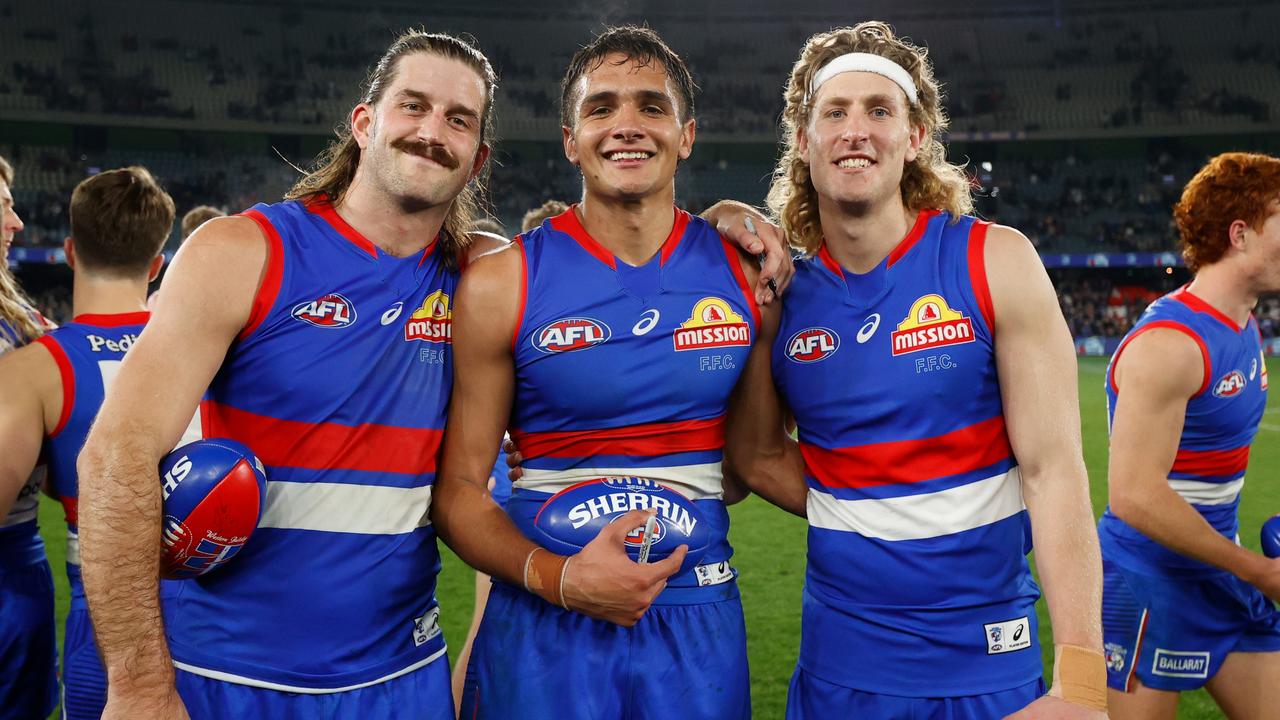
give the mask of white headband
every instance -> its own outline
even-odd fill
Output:
[[[880,75],[894,82],[904,91],[911,104],[916,104],[918,100],[917,89],[911,76],[905,69],[893,61],[880,55],[859,52],[845,54],[834,59],[820,69],[814,76],[809,88],[808,97],[811,100],[823,84],[836,75],[849,72],[868,72]]]

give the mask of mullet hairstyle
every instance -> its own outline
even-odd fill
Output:
[[[169,194],[163,190],[146,168],[138,165],[98,173],[80,182],[73,191],[70,204],[71,233],[77,257],[86,270],[120,278],[129,278],[140,273],[145,273],[173,231],[176,206]]]
[[[632,62],[642,67],[660,65],[674,84],[679,95],[678,120],[682,125],[695,117],[695,96],[698,89],[685,62],[651,28],[629,25],[608,28],[574,54],[561,82],[561,126],[572,128],[576,125],[575,108],[578,101],[577,85],[580,78],[600,67],[609,55],[617,54],[625,57],[624,62]]]
[[[961,167],[948,163],[941,139],[949,124],[942,106],[942,94],[925,49],[897,37],[885,22],[867,21],[852,27],[839,28],[810,37],[793,68],[784,91],[783,132],[783,151],[774,170],[767,201],[768,206],[786,233],[792,246],[808,254],[815,253],[823,242],[817,192],[812,182],[809,168],[798,149],[798,132],[809,125],[813,106],[807,90],[818,71],[839,56],[857,52],[875,54],[893,61],[909,73],[917,88],[918,102],[910,105],[908,120],[913,126],[925,126],[925,139],[915,160],[906,164],[900,186],[904,204],[912,213],[927,208],[943,209],[956,216],[972,212],[973,206],[969,181]]]
[[[1262,154],[1231,152],[1215,156],[1190,180],[1173,210],[1183,257],[1189,270],[1193,273],[1220,260],[1230,247],[1229,228],[1234,221],[1242,220],[1259,233],[1266,219],[1274,210],[1280,195],[1280,159]]]
[[[45,328],[37,321],[32,300],[25,294],[8,268],[7,262],[0,263],[0,323],[5,324],[16,333],[21,345],[33,340],[43,334]],[[12,189],[15,176],[14,169],[5,158],[0,157],[0,182]],[[0,355],[10,348],[4,332],[0,330]]]
[[[375,107],[395,80],[401,58],[417,53],[427,53],[462,62],[476,72],[485,83],[486,97],[480,120],[480,144],[492,146],[494,101],[497,85],[496,75],[488,59],[471,41],[442,33],[430,33],[420,30],[410,30],[399,36],[370,71],[364,82],[360,102]],[[360,161],[361,150],[353,136],[349,124],[342,124],[336,130],[337,139],[314,161],[311,169],[285,194],[285,199],[309,200],[324,195],[334,204],[341,202],[353,179]],[[482,217],[488,176],[487,162],[480,174],[453,199],[443,224],[442,248],[446,250],[446,262],[456,267],[458,258],[471,242],[467,232],[478,217]]]

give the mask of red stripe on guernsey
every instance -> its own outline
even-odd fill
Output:
[[[680,242],[684,234],[690,219],[689,213],[675,207],[675,215],[672,229],[664,243],[661,249],[660,256],[660,265],[664,265],[673,253]]]
[[[267,218],[260,211],[248,210],[241,214],[258,224],[264,235],[268,248],[267,264],[262,282],[255,295],[250,314],[245,326],[238,335],[238,340],[243,340],[253,333],[265,319],[273,306],[280,289],[283,273],[283,243],[277,231]]]
[[[78,497],[71,497],[61,496],[58,498],[63,507],[66,522],[70,525],[78,527]]]
[[[204,433],[206,437],[227,437],[252,446],[256,454],[268,465],[318,470],[333,469],[414,474],[436,472],[442,430],[406,428],[373,424],[349,426],[332,423],[309,423],[269,417],[206,400],[202,405],[202,416],[206,423]]]
[[[62,389],[62,406],[56,426],[46,436],[50,439],[58,436],[68,421],[74,406],[75,398],[75,375],[70,361],[64,349],[51,337],[46,335],[36,339],[36,343],[43,345],[53,358],[58,367]]]
[[[142,325],[148,323],[150,314],[147,310],[130,313],[110,314],[84,314],[75,316],[72,322],[93,325],[101,327],[117,327],[133,325]]]
[[[511,344],[513,355],[518,345],[518,339],[524,323],[528,292],[528,270],[524,242],[524,234],[520,233],[512,240],[519,248],[519,255],[521,263],[521,280],[519,292],[519,301],[517,317],[517,321],[513,330]]]
[[[1173,299],[1177,300],[1195,311],[1207,314],[1238,333],[1243,329],[1240,325],[1210,304],[1189,291],[1189,286],[1184,286],[1172,294]]]
[[[825,240],[819,250],[818,256],[823,265],[838,278],[843,282],[844,280],[844,275],[842,267],[839,264],[831,255]]]
[[[1178,449],[1171,471],[1206,476],[1225,476],[1243,474],[1247,468],[1251,446],[1247,445],[1238,449],[1199,451]]]
[[[758,306],[742,265],[741,254],[735,245],[722,236],[720,236],[730,268],[742,291],[746,307],[750,308],[755,322],[755,327],[759,329],[761,322],[761,314]]]
[[[968,262],[971,286],[980,309],[990,332],[994,337],[994,312],[985,265],[985,244],[987,233],[991,223],[979,221],[972,224],[970,231],[968,253]]]
[[[910,483],[959,474],[992,465],[1011,456],[1012,452],[1002,415],[940,436],[913,440],[875,443],[849,448],[827,449],[805,443],[799,445],[809,474],[825,486],[840,488],[861,488]]]
[[[886,267],[891,267],[905,255],[922,237],[931,218],[939,214],[940,210],[932,209],[926,209],[919,213],[914,224],[905,237],[889,254]]]
[[[586,251],[611,268],[616,270],[616,260],[613,254],[601,245],[588,234],[577,217],[576,212],[578,205],[574,204],[565,212],[549,219],[553,229],[569,235],[581,245]]]
[[[1117,349],[1110,364],[1107,381],[1113,393],[1119,392],[1114,376],[1114,371],[1118,364],[1120,356],[1129,343],[1145,332],[1153,329],[1164,328],[1175,330],[1185,334],[1195,341],[1201,351],[1204,368],[1204,373],[1202,385],[1192,397],[1197,397],[1205,392],[1210,385],[1212,372],[1209,353],[1206,343],[1195,331],[1179,322],[1171,320],[1157,320],[1144,325],[1126,338]]]
[[[656,456],[676,453],[723,449],[724,442],[724,417],[711,419],[647,424],[600,430],[540,432],[511,431],[512,438],[524,456],[530,459],[542,457],[581,458],[603,455]]]
[[[326,221],[337,232],[372,257],[377,257],[377,251],[375,245],[343,219],[325,196],[318,196],[304,204],[307,210],[317,215]]]

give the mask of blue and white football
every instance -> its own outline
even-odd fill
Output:
[[[710,534],[704,519],[694,503],[682,494],[652,479],[636,477],[609,477],[583,481],[561,491],[547,500],[534,518],[535,540],[551,551],[566,555],[576,554],[607,525],[631,510],[654,508],[657,512],[648,561],[656,562],[666,558],[681,545],[688,545],[688,553],[679,572],[684,572],[696,565],[709,546]],[[627,552],[635,560],[638,556],[643,541],[644,527],[636,527],[629,532],[624,541]]]
[[[1261,529],[1261,545],[1264,553],[1267,557],[1272,558],[1280,557],[1280,515],[1276,515],[1267,520],[1263,525]]]

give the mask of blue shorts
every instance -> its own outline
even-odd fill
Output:
[[[1200,689],[1214,675],[1231,652],[1280,652],[1280,612],[1258,589],[1229,574],[1205,578],[1180,578],[1144,574],[1128,570],[1104,557],[1103,628],[1109,687],[1127,692],[1132,690],[1135,675],[1146,687],[1171,691]]]
[[[874,718],[878,720],[986,720],[1005,717],[1025,707],[1047,692],[1042,678],[1012,689],[988,694],[943,698],[921,698],[886,695],[862,691],[827,682],[797,667],[789,687],[786,714],[787,720],[830,720],[834,718]]]
[[[751,716],[744,619],[738,596],[704,604],[652,605],[636,626],[626,628],[557,608],[537,597],[502,583],[494,583],[472,653],[473,676],[464,691],[461,717],[471,720],[648,720],[679,717],[684,720],[748,720]]]
[[[63,711],[65,720],[97,720],[102,714],[106,700],[107,685],[106,674],[97,648],[88,610],[82,604],[73,602],[67,617],[63,653]]]
[[[176,669],[176,687],[192,720],[225,720],[229,718],[268,718],[278,720],[455,720],[455,715],[447,659],[442,657],[420,669],[378,684],[342,692],[311,694],[275,690],[221,681]]]
[[[54,589],[50,566],[42,560],[37,564],[9,568],[0,563],[0,720],[44,720],[56,706],[58,692],[56,657],[56,622],[54,616]]]

